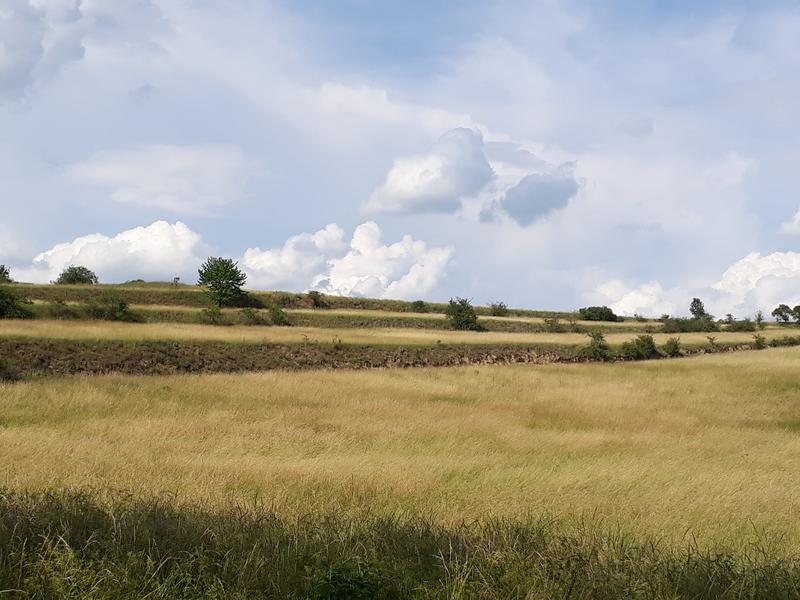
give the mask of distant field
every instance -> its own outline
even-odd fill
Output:
[[[0,336],[86,340],[207,340],[233,342],[256,342],[289,343],[314,342],[329,343],[335,340],[351,344],[396,345],[430,345],[439,342],[451,344],[543,344],[577,345],[586,344],[587,335],[574,333],[517,333],[387,328],[354,329],[350,328],[263,327],[241,326],[217,327],[202,325],[175,323],[125,323],[97,321],[0,320]],[[671,337],[679,337],[683,344],[689,346],[708,345],[708,335],[715,337],[718,343],[743,344],[753,342],[753,333],[716,332],[716,333],[653,334],[658,344]],[[635,337],[635,333],[610,333],[605,336],[609,343],[616,345]],[[767,340],[783,337],[788,331],[784,329],[774,328],[761,332]]]
[[[797,482],[800,460],[800,382],[797,376],[799,349],[773,349],[679,360],[607,365],[564,365],[363,372],[320,372],[135,378],[122,376],[36,380],[0,387],[0,487],[30,491],[58,488],[124,489],[140,496],[170,491],[183,501],[206,501],[219,508],[234,500],[259,499],[286,514],[320,511],[424,514],[438,522],[548,514],[570,518],[584,517],[608,527],[665,538],[677,544],[690,537],[737,546],[759,531],[800,552]]]

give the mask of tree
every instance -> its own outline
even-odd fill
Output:
[[[3,264],[0,264],[0,284],[5,283],[12,283],[13,281],[10,275],[10,269]]]
[[[755,322],[758,329],[763,329],[766,327],[764,314],[762,310],[758,309],[756,313],[755,318]]]
[[[508,316],[509,313],[507,305],[501,301],[489,303],[490,312],[492,316],[501,317]]]
[[[17,319],[33,318],[33,314],[28,307],[32,302],[24,298],[20,298],[11,288],[0,288],[0,318]]]
[[[98,278],[96,274],[85,266],[75,266],[71,265],[64,269],[55,282],[57,284],[81,284],[92,285],[98,283]]]
[[[621,319],[613,312],[613,310],[606,306],[591,306],[589,307],[580,308],[578,312],[581,320],[594,321],[600,321],[615,322]]]
[[[450,300],[445,312],[446,318],[452,329],[461,330],[481,330],[475,310],[468,299],[458,297]]]
[[[698,319],[710,319],[713,317],[706,312],[703,302],[698,298],[693,298],[689,309],[691,314],[693,318]]]
[[[793,311],[787,304],[781,304],[773,310],[771,314],[778,322],[783,323],[788,323],[793,315]]]
[[[797,321],[799,325],[800,323],[800,305],[796,305],[792,310],[792,315],[796,322]]]
[[[219,308],[244,296],[243,287],[248,277],[238,267],[238,262],[233,260],[219,257],[209,257],[201,266],[198,272],[198,285],[206,288],[206,292],[214,304]]]

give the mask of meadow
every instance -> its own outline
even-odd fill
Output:
[[[0,359],[20,369],[21,379],[0,384],[0,595],[16,598],[520,598],[800,598],[800,532],[796,475],[800,461],[800,380],[796,374],[800,350],[791,328],[769,325],[759,332],[765,345],[787,345],[755,351],[753,332],[658,334],[658,322],[572,323],[556,332],[524,330],[453,331],[438,312],[411,315],[378,302],[352,306],[343,301],[325,311],[296,305],[285,312],[320,326],[214,325],[191,322],[122,322],[81,319],[0,319]],[[158,293],[136,309],[160,319],[174,314],[201,315],[194,289],[135,287],[136,294]],[[621,345],[647,332],[659,346],[678,336],[687,357],[656,360],[620,360]],[[522,311],[508,317],[481,316],[481,321],[553,327],[547,315]],[[611,354],[604,358],[582,356],[591,327],[603,327]],[[32,286],[40,297],[62,293],[56,286]],[[91,297],[77,285],[69,294]]]

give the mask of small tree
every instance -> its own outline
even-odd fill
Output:
[[[711,319],[712,317],[706,311],[703,302],[698,298],[693,298],[689,309],[691,314],[693,318],[698,319]]]
[[[0,284],[5,283],[13,283],[10,274],[10,269],[3,264],[0,264]]]
[[[615,322],[621,319],[614,313],[612,309],[606,306],[591,306],[578,309],[580,319],[590,321],[600,321]]]
[[[789,322],[793,315],[791,308],[785,304],[781,304],[773,310],[771,314],[777,321],[784,324]]]
[[[93,285],[98,283],[98,278],[96,274],[85,266],[77,266],[71,265],[64,269],[55,282],[57,284],[74,284]]]
[[[765,319],[763,311],[759,309],[756,313],[755,317],[755,321],[756,325],[759,330],[763,330],[766,326]]]
[[[426,304],[423,300],[416,300],[410,303],[410,308],[411,312],[420,313],[428,313],[428,308]]]
[[[247,276],[238,268],[238,264],[235,260],[218,257],[209,257],[202,265],[198,272],[198,285],[206,288],[206,292],[216,307],[220,308],[225,305],[241,298],[245,295],[243,289]]]
[[[590,339],[589,344],[580,351],[580,355],[586,358],[594,360],[607,360],[610,355],[610,349],[608,344],[606,341],[603,333],[599,331],[594,331],[586,333]]]
[[[308,298],[311,302],[313,308],[317,309],[321,309],[328,308],[329,304],[322,293],[316,290],[312,290],[307,293]]]
[[[476,331],[481,329],[477,317],[476,313],[471,303],[468,299],[458,297],[450,300],[445,311],[446,318],[451,328],[457,330],[472,330]]]

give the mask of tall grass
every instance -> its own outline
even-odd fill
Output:
[[[438,599],[471,598],[516,599],[619,598],[678,599],[790,599],[800,597],[800,562],[762,541],[734,552],[690,544],[673,548],[653,538],[639,538],[611,531],[594,522],[567,525],[556,520],[530,519],[520,521],[494,520],[444,525],[419,517],[361,515],[357,518],[335,514],[307,514],[289,519],[262,505],[240,505],[210,510],[196,505],[182,505],[169,498],[142,499],[120,496],[102,499],[83,493],[28,495],[0,491],[0,592],[12,598],[58,599],[121,598],[241,599],[249,598],[301,599]]]

